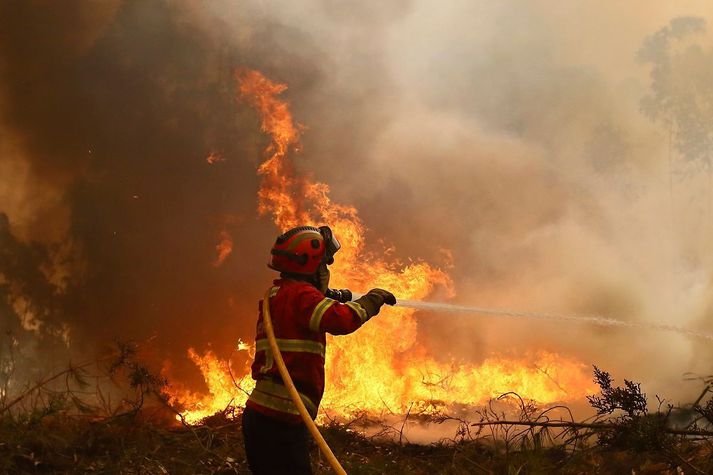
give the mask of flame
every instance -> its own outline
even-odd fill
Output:
[[[261,119],[261,130],[271,136],[272,140],[266,151],[268,158],[258,167],[258,174],[263,178],[258,194],[259,201],[258,210],[261,215],[271,213],[275,222],[280,229],[287,229],[311,221],[309,215],[303,211],[294,193],[299,192],[304,183],[295,177],[286,156],[290,149],[298,150],[302,126],[294,123],[287,103],[275,97],[287,89],[286,85],[272,82],[258,71],[250,70],[242,70],[237,72],[238,86],[238,97],[258,111]]]
[[[524,398],[546,404],[577,399],[593,390],[584,364],[543,350],[517,359],[493,355],[478,365],[450,362],[446,357],[434,358],[418,343],[414,310],[395,307],[384,309],[380,315],[353,334],[343,337],[329,337],[326,364],[327,383],[322,408],[336,414],[347,414],[353,410],[405,412],[414,402],[426,406],[436,400],[441,404],[481,404],[508,391],[514,391]],[[365,239],[367,230],[354,207],[331,202],[328,184],[310,181],[295,175],[288,156],[299,151],[303,127],[294,121],[287,102],[278,97],[288,88],[285,84],[276,83],[255,70],[237,71],[238,99],[254,108],[259,115],[261,128],[272,140],[266,149],[266,158],[257,171],[263,180],[258,194],[260,215],[269,214],[281,231],[302,224],[329,224],[342,244],[332,271],[332,287],[362,290],[379,287],[388,289],[402,299],[424,299],[438,286],[452,295],[452,281],[445,271],[424,262],[399,263],[367,250]],[[209,390],[206,396],[185,391],[173,394],[173,400],[188,408],[183,414],[187,421],[195,421],[230,404],[243,405],[245,393],[235,387],[227,372],[227,365],[210,352],[200,356],[190,349],[189,356],[202,372]],[[237,384],[249,392],[249,376],[243,375]]]
[[[215,247],[217,252],[217,256],[213,264],[214,267],[219,267],[231,253],[233,249],[233,242],[231,237],[226,230],[220,232],[220,239],[219,243]]]
[[[192,348],[188,348],[188,358],[201,370],[208,392],[206,393],[198,393],[180,385],[167,387],[163,390],[172,406],[189,408],[176,417],[190,424],[194,424],[218,412],[224,411],[232,407],[243,407],[250,392],[255,387],[255,382],[251,377],[249,371],[249,365],[242,369],[241,374],[237,376],[228,362],[219,358],[211,351],[206,352],[201,356]],[[242,342],[239,342],[239,351],[247,351],[251,354],[254,354],[252,346],[241,346]],[[168,373],[168,368],[164,368],[164,373]]]
[[[220,162],[224,162],[225,158],[219,154],[215,152],[211,152],[206,158],[206,162],[210,165]]]
[[[251,357],[254,357],[254,348],[252,345],[245,343],[240,339],[239,338],[237,345],[237,350],[240,351],[248,351]]]

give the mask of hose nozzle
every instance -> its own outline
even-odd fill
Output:
[[[351,291],[347,289],[326,289],[325,296],[341,303],[345,303],[351,301],[353,297],[353,295]]]

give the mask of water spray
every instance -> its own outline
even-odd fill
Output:
[[[672,332],[691,337],[713,341],[713,334],[670,325],[661,324],[625,321],[602,316],[568,315],[533,312],[526,312],[503,309],[459,305],[442,302],[431,302],[415,300],[397,299],[397,306],[421,310],[462,313],[476,315],[482,315],[511,318],[519,318],[561,321],[577,323],[587,323],[601,326],[630,328]],[[353,299],[359,298],[362,294],[353,293]]]

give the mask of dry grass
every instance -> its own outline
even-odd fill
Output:
[[[501,412],[495,400],[466,419],[444,414],[422,414],[410,412],[401,420],[389,424],[362,414],[347,422],[332,421],[321,428],[325,437],[349,474],[529,474],[638,473],[644,474],[713,473],[713,439],[710,432],[713,403],[707,388],[693,404],[675,408],[660,401],[658,410],[650,412],[639,384],[626,381],[623,387],[615,387],[610,374],[597,370],[594,374],[602,392],[589,400],[599,414],[589,421],[575,421],[566,407],[540,408],[512,393],[503,396],[516,411]],[[67,367],[0,400],[0,473],[212,474],[227,473],[248,473],[243,446],[240,411],[231,410],[210,417],[195,427],[179,423],[160,393],[164,382],[138,361],[133,345],[119,345],[115,353],[99,361]],[[452,436],[431,444],[411,444],[403,430],[408,423],[456,423]],[[312,464],[317,474],[331,472],[314,447]]]
[[[0,473],[19,473],[200,474],[249,473],[245,462],[239,416],[233,420],[222,420],[218,417],[203,425],[195,427],[164,427],[155,421],[148,421],[139,415],[121,416],[99,421],[73,416],[56,415],[14,422],[6,418],[0,428]],[[713,466],[711,444],[680,440],[672,451],[645,451],[617,450],[592,444],[570,452],[563,446],[507,445],[504,440],[495,441],[477,438],[423,445],[383,441],[365,437],[343,425],[333,424],[322,428],[327,440],[350,474],[463,474],[486,473],[500,474],[603,473],[711,473]],[[313,465],[317,474],[331,473],[328,467],[313,447]]]

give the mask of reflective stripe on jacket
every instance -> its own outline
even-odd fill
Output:
[[[364,309],[357,303],[342,304],[326,297],[314,286],[306,282],[288,279],[277,279],[270,293],[270,312],[277,342],[288,370],[310,414],[315,418],[324,390],[324,368],[326,349],[326,333],[338,335],[351,333],[360,327],[368,318]],[[283,384],[273,357],[263,326],[262,301],[260,301],[256,341],[256,353],[252,368],[252,376],[257,382],[256,387],[248,399],[247,405],[266,415],[289,421],[299,422],[300,418],[296,408]]]
[[[298,410],[290,396],[286,387],[280,383],[266,380],[258,380],[250,396],[250,401],[266,408],[293,415],[299,416]],[[317,405],[306,395],[300,393],[300,396],[307,410],[313,418],[317,416]]]

